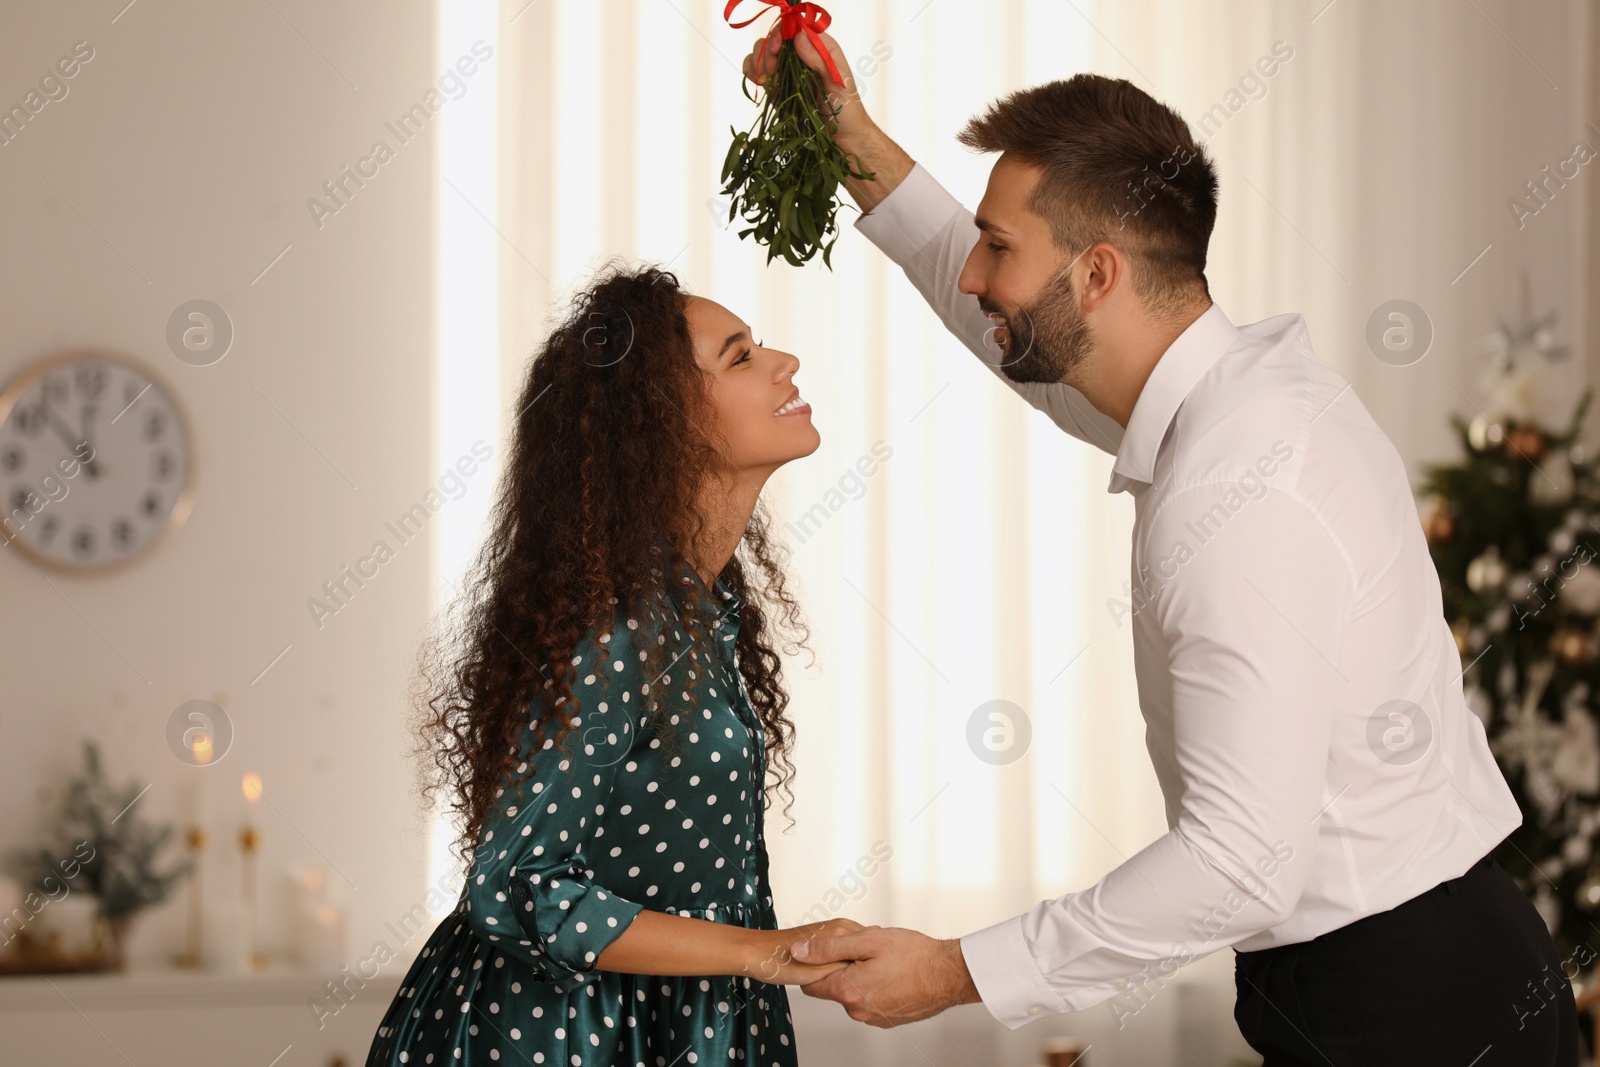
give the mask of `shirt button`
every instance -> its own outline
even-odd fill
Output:
[[[1125,988],[1127,984],[1126,980],[1118,978],[1115,983],[1115,987],[1119,989]]]
[[[1041,1009],[1038,1007],[1030,1007],[1027,1013],[1031,1016],[1035,1016],[1039,1014]]]

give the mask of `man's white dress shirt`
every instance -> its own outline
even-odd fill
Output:
[[[1164,796],[1169,831],[1092,885],[960,939],[965,960],[987,1008],[1013,1030],[1043,1014],[1080,1010],[1122,996],[1130,1006],[1189,960],[1230,945],[1243,952],[1301,941],[1388,909],[1464,872],[1519,824],[1522,817],[1489,749],[1482,723],[1463,701],[1461,656],[1443,616],[1440,585],[1422,533],[1404,463],[1347,382],[1313,353],[1302,316],[1287,314],[1236,327],[1214,303],[1171,344],[1152,371],[1124,429],[1067,385],[1011,383],[995,365],[1001,358],[975,297],[959,292],[956,281],[979,233],[969,212],[919,165],[857,228],[899,265],[936,313],[1000,378],[1069,433],[1116,456],[1108,491],[1128,491],[1136,502],[1130,581],[1111,609],[1131,633],[1148,749]]]

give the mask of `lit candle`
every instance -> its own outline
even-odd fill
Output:
[[[324,903],[317,906],[305,918],[303,932],[306,942],[302,947],[302,963],[319,971],[335,971],[345,963],[346,925],[344,910],[334,903]]]
[[[191,732],[191,750],[194,764],[203,766],[210,763],[213,756],[213,742],[210,732],[203,728],[198,728]]]
[[[242,791],[247,804],[247,818],[253,821],[257,806],[263,793],[263,786],[261,778],[257,773],[251,772],[244,775],[242,781]]]
[[[252,948],[247,938],[244,909],[241,903],[224,898],[217,898],[207,902],[205,909],[206,937],[205,941],[206,965],[211,969],[222,973],[241,974],[250,972]]]
[[[247,809],[245,825],[241,832],[242,864],[241,922],[247,949],[246,954],[252,969],[265,963],[256,951],[256,854],[259,849],[259,836],[254,826],[256,807],[263,794],[262,780],[258,774],[251,772],[243,776],[241,786]]]
[[[294,869],[290,877],[296,905],[295,910],[296,921],[294,933],[296,956],[301,965],[320,972],[337,971],[345,962],[348,928],[347,915],[342,905],[332,898],[329,881],[325,872],[319,867],[303,867]]]
[[[196,727],[189,730],[186,737],[190,753],[190,759],[194,769],[191,773],[193,783],[190,792],[190,817],[192,826],[203,827],[206,822],[208,768],[214,756],[214,744],[211,730],[207,727]]]

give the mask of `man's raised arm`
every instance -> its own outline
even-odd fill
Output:
[[[845,187],[862,212],[855,226],[900,267],[944,324],[1005,384],[1052,419],[1063,431],[1115,455],[1124,429],[1112,418],[1096,410],[1078,390],[1061,383],[1014,383],[999,367],[1004,354],[992,338],[992,324],[973,295],[960,292],[957,283],[966,259],[980,234],[970,212],[875,124],[862,105],[851,69],[837,43],[826,33],[819,35],[832,54],[844,82],[843,89],[833,83],[819,54],[804,33],[794,39],[800,57],[821,74],[831,103],[839,109],[836,139],[843,150],[858,157],[861,169],[875,176],[871,181],[846,179]],[[779,40],[775,31],[767,37],[765,55],[757,61],[758,41],[744,61],[744,76],[756,82],[773,70]]]

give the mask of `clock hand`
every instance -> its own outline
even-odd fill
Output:
[[[89,431],[93,421],[93,417],[97,409],[93,404],[85,406],[83,422],[83,439],[89,446],[92,455],[97,453],[94,443]],[[92,458],[85,463],[86,472],[92,477],[99,478],[100,472],[96,459]]]
[[[70,430],[59,417],[48,401],[42,399],[41,403],[51,424],[69,447],[76,448],[78,443],[72,438]]]
[[[52,407],[47,399],[42,397],[41,402],[49,420],[58,434],[69,447],[75,451],[82,440],[74,441],[71,436],[71,432]],[[91,463],[85,465],[86,470],[93,477],[97,477],[100,471]]]

